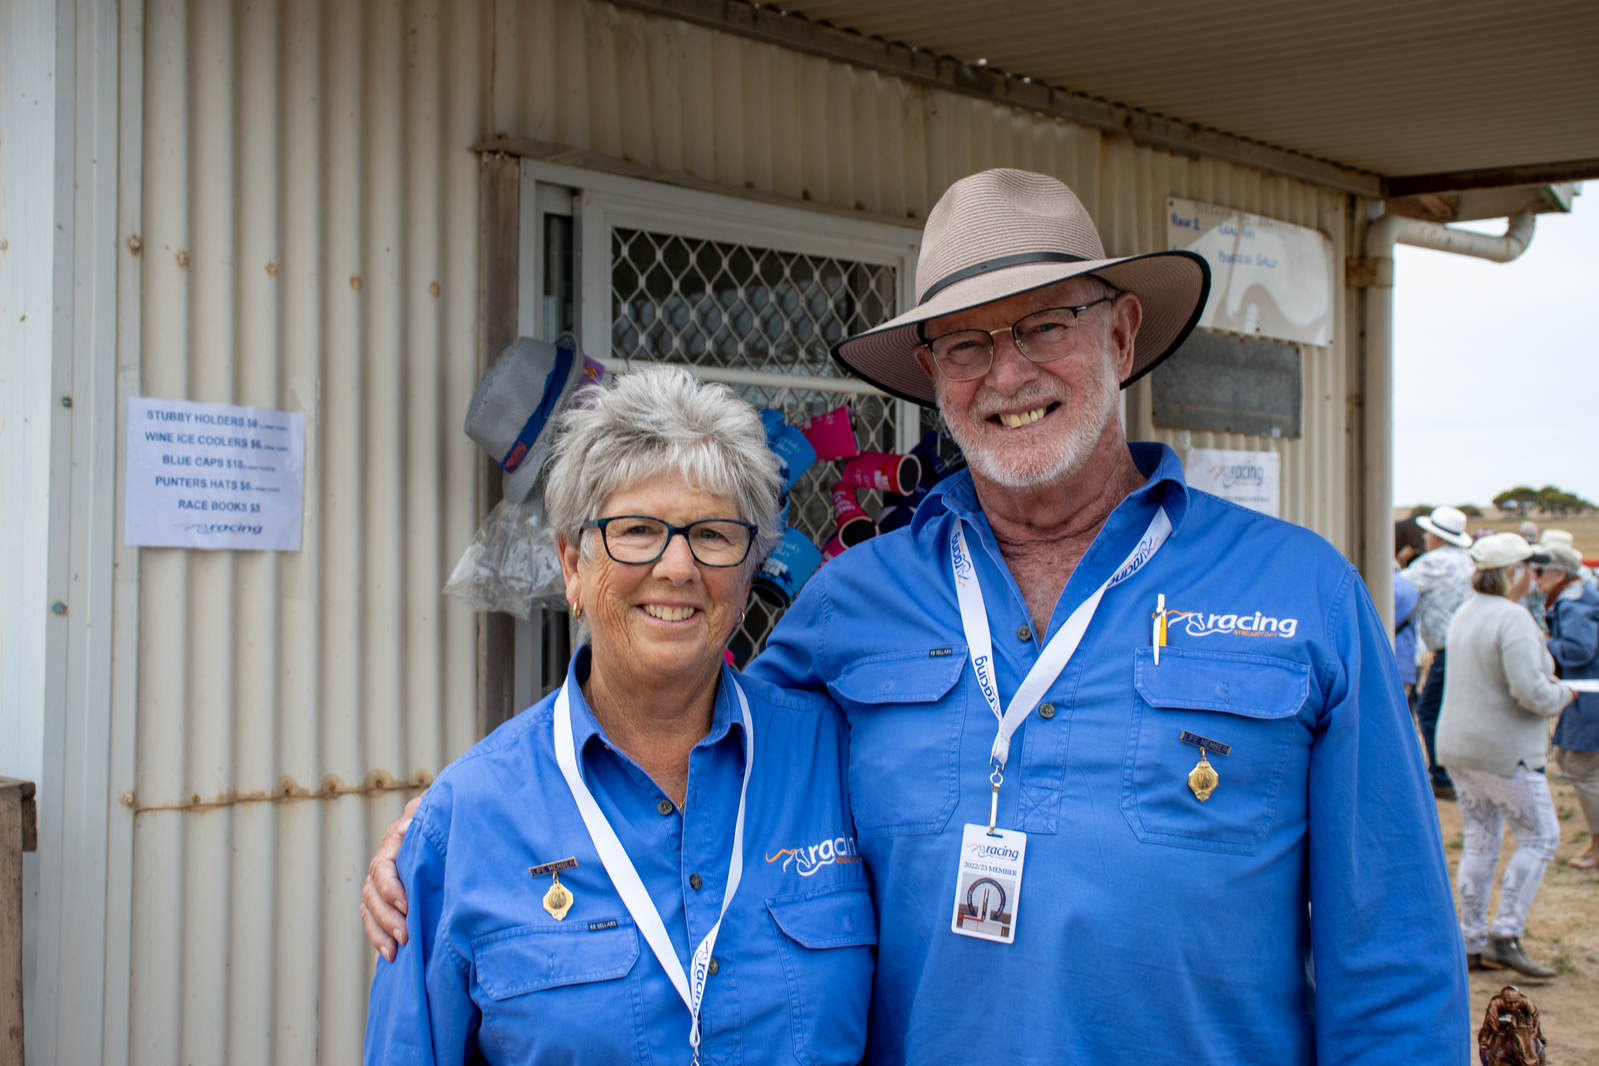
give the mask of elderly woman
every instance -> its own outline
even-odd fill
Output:
[[[1540,545],[1532,568],[1547,625],[1547,646],[1564,679],[1599,679],[1599,593],[1581,581],[1582,559],[1574,548],[1557,542]],[[1554,735],[1558,765],[1574,784],[1591,838],[1585,850],[1570,860],[1571,867],[1589,869],[1599,866],[1599,693],[1582,693],[1562,713]]]
[[[1501,533],[1481,538],[1470,550],[1473,592],[1451,620],[1443,702],[1437,732],[1438,759],[1455,781],[1464,832],[1464,850],[1457,870],[1462,932],[1469,965],[1514,969],[1529,977],[1550,978],[1556,972],[1528,959],[1519,937],[1545,870],[1559,843],[1559,825],[1545,777],[1546,720],[1572,701],[1573,692],[1553,679],[1553,662],[1529,613],[1519,603],[1531,581],[1530,546],[1517,534]],[[1486,909],[1505,822],[1518,843],[1502,878],[1499,907],[1490,931]]]
[[[589,406],[565,414],[545,492],[573,615],[588,632],[562,687],[491,734],[441,773],[417,808],[398,861],[409,899],[405,946],[376,966],[366,1036],[367,1063],[860,1062],[877,928],[864,870],[856,855],[844,781],[846,741],[841,715],[826,699],[741,678],[724,664],[724,650],[744,608],[756,562],[777,537],[778,478],[758,416],[723,386],[697,384],[682,371],[659,369],[627,374]]]

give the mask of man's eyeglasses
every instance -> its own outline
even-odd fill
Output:
[[[607,555],[619,564],[638,565],[653,563],[663,555],[673,535],[682,535],[694,560],[703,565],[713,567],[732,567],[743,563],[749,554],[757,526],[737,519],[704,519],[679,526],[654,517],[638,515],[619,515],[582,522],[581,529],[599,529]]]
[[[1545,572],[1545,568],[1540,565],[1534,565],[1530,567],[1534,577],[1541,578]]]
[[[995,335],[1009,331],[1017,348],[1032,363],[1047,363],[1071,354],[1080,344],[1079,314],[1091,308],[1115,300],[1119,292],[1081,305],[1044,309],[1025,316],[1009,326],[989,331],[976,329],[954,331],[923,341],[921,346],[931,354],[940,370],[948,379],[956,381],[974,380],[984,376],[992,365]]]

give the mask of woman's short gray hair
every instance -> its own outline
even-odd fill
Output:
[[[758,527],[748,564],[753,568],[780,539],[778,500],[780,484],[776,457],[770,452],[760,416],[725,385],[698,381],[680,367],[654,366],[618,374],[605,389],[591,389],[561,416],[558,436],[545,480],[545,511],[552,531],[577,545],[583,522],[600,516],[598,511],[612,494],[669,473],[680,474],[699,489],[732,499],[739,518]]]

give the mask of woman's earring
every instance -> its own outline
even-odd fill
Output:
[[[584,612],[583,606],[579,603],[573,603],[571,606],[571,612],[574,620],[581,620]]]

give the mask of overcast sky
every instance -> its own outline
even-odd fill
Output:
[[[1588,183],[1569,215],[1540,214],[1531,245],[1520,259],[1506,264],[1403,246],[1396,251],[1395,326],[1395,504],[1490,504],[1493,495],[1518,484],[1553,485],[1599,503],[1599,200],[1599,183]],[[1503,220],[1472,227],[1502,234]]]

